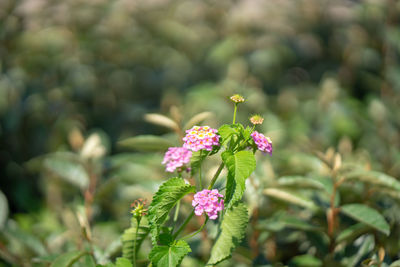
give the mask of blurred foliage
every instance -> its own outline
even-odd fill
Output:
[[[260,156],[257,168],[249,181],[245,195],[250,214],[250,224],[245,242],[223,266],[319,266],[340,260],[344,266],[370,266],[381,259],[388,264],[399,258],[399,229],[400,127],[400,3],[394,0],[376,1],[283,0],[279,1],[244,0],[196,1],[170,0],[62,0],[1,0],[0,8],[0,266],[46,266],[64,252],[88,249],[99,264],[106,264],[122,254],[121,234],[130,225],[129,204],[139,197],[149,199],[163,181],[167,178],[160,163],[167,144],[179,144],[179,134],[190,125],[204,121],[212,127],[231,120],[231,105],[227,96],[240,92],[248,100],[238,115],[239,122],[247,122],[246,114],[259,113],[266,118],[259,130],[273,138],[275,152],[272,158]],[[353,218],[340,213],[341,231],[351,226],[348,236],[338,236],[334,255],[330,252],[329,239],[317,229],[326,228],[326,218],[320,207],[327,206],[333,186],[329,179],[333,172],[335,155],[340,155],[342,171],[346,177],[334,199],[339,205],[363,203],[383,214],[390,227],[389,237],[356,224]],[[191,257],[183,261],[182,266],[204,266],[217,228],[209,227],[206,235],[193,240]],[[138,259],[146,259],[150,249],[149,241],[145,239]],[[213,173],[217,167],[215,162],[206,162],[207,173]],[[80,263],[87,267],[91,258],[81,254]],[[152,145],[151,152],[143,153],[146,147],[143,140]],[[182,205],[181,214],[189,213],[189,207]],[[170,120],[154,116],[154,112],[166,115]]]

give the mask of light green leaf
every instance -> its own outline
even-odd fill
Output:
[[[363,223],[385,234],[385,235],[389,235],[390,231],[390,228],[388,224],[380,213],[374,209],[362,204],[349,204],[341,207],[340,211],[353,219]]]
[[[294,257],[291,261],[292,264],[297,267],[318,267],[323,266],[323,264],[321,260],[313,256],[309,255],[305,254],[307,255],[302,255]]]
[[[158,136],[150,135],[141,135],[133,137],[132,137],[118,142],[117,145],[123,148],[131,149],[141,151],[164,151],[168,149],[169,147],[173,147],[174,145],[173,143],[166,139]]]
[[[146,217],[142,217],[140,222],[138,232],[136,236],[137,223],[137,219],[132,216],[131,223],[131,227],[125,230],[122,236],[122,252],[123,258],[125,258],[131,261],[135,260],[134,259],[134,249],[136,249],[136,253],[137,254],[142,243],[147,236],[150,231],[150,229],[148,221]],[[135,247],[135,238],[136,240],[136,248]]]
[[[96,266],[93,256],[89,254],[86,254],[84,257],[84,266],[87,267],[96,267]]]
[[[396,260],[398,261],[393,262],[389,267],[400,267],[400,260]]]
[[[283,176],[277,180],[277,185],[284,187],[306,188],[317,189],[324,189],[324,185],[320,182],[318,180],[306,177],[300,176]]]
[[[156,237],[158,234],[159,227],[164,223],[168,215],[171,210],[181,198],[190,193],[195,193],[195,187],[185,183],[185,181],[181,178],[171,178],[160,186],[159,190],[157,191],[149,208],[149,213],[148,218],[150,223],[151,229],[153,245],[156,241]]]
[[[186,130],[191,128],[196,125],[200,123],[211,116],[213,114],[210,112],[203,112],[198,114],[197,114],[190,119],[189,120],[185,125],[184,128]]]
[[[237,203],[230,208],[226,210],[221,223],[220,228],[221,229],[216,241],[211,251],[211,255],[207,265],[214,265],[230,257],[234,249],[239,245],[245,234],[246,227],[249,219],[248,212],[246,206],[242,203]]]
[[[274,188],[268,188],[263,191],[265,195],[293,204],[307,208],[312,210],[316,210],[318,208],[314,203],[314,202],[307,198],[297,193],[287,190],[280,189]]]
[[[132,267],[132,263],[130,262],[131,261],[125,258],[120,258],[122,257],[118,258],[117,257],[116,263],[116,267]]]
[[[2,228],[4,227],[8,217],[8,202],[6,196],[2,193],[4,192],[0,191],[0,229],[4,229]]]
[[[44,163],[45,168],[46,168],[53,173],[58,177],[82,189],[86,189],[89,183],[89,177],[86,171],[82,165],[79,161],[79,159],[77,155],[70,153],[64,152],[62,153],[58,153],[50,154],[45,158]]]
[[[149,259],[150,259],[154,267],[174,267],[179,266],[185,255],[191,252],[190,246],[186,242],[182,240],[177,240],[179,241],[174,242],[167,246],[154,246],[149,255]]]
[[[85,251],[71,251],[73,252],[68,252],[61,255],[57,257],[55,261],[49,266],[51,267],[67,267],[71,266],[83,256],[88,253]]]
[[[350,180],[358,180],[363,182],[370,183],[376,185],[385,187],[399,191],[400,191],[400,182],[395,178],[383,173],[375,171],[359,170],[355,170],[343,174],[345,181]]]
[[[223,146],[224,145],[230,141],[232,136],[235,135],[239,135],[240,133],[238,130],[231,125],[224,124],[218,129],[218,133],[220,136],[222,140],[220,140],[220,142]]]
[[[251,151],[240,151],[234,154],[229,151],[225,151],[222,154],[223,163],[224,162],[228,169],[228,174],[226,190],[226,203],[229,203],[228,207],[235,203],[237,201],[241,199],[245,190],[245,181],[256,168],[256,161],[254,156]]]

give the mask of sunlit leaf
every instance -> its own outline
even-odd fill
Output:
[[[292,264],[297,267],[319,267],[323,266],[323,262],[319,259],[313,256],[309,255],[301,255],[295,257],[291,260],[291,264]]]
[[[130,260],[129,260],[125,258],[117,258],[116,262],[115,266],[116,264],[116,267],[131,267],[133,266]]]
[[[197,114],[194,116],[185,124],[184,129],[185,130],[189,129],[196,125],[201,123],[203,121],[213,115],[212,114],[211,112],[203,112],[198,114]]]
[[[144,116],[144,118],[146,121],[154,124],[163,126],[169,128],[173,130],[179,130],[179,127],[177,123],[168,117],[160,114],[153,113],[149,113]]]
[[[0,191],[0,229],[2,229],[5,225],[6,221],[8,217],[8,202],[6,196],[2,193],[4,192]]]
[[[263,191],[265,195],[293,204],[307,208],[312,210],[316,210],[317,208],[313,201],[297,193],[287,190],[280,189],[274,188],[268,188]]]
[[[236,153],[233,153],[229,151],[225,151],[222,154],[223,163],[224,162],[228,169],[228,174],[226,190],[226,203],[229,203],[228,207],[233,204],[237,201],[241,199],[245,190],[245,184],[246,180],[256,168],[256,161],[254,156],[251,151],[240,151]]]
[[[324,189],[324,185],[319,181],[315,179],[301,176],[282,176],[284,177],[280,177],[277,181],[277,185],[284,187],[304,188],[317,189]]]
[[[149,255],[149,259],[150,259],[154,267],[174,267],[179,266],[184,256],[191,252],[190,246],[186,242],[182,240],[177,241],[173,242],[167,246],[154,246]]]
[[[44,162],[44,166],[58,177],[82,189],[88,188],[89,181],[89,177],[87,172],[75,154],[64,152],[66,153],[58,153],[50,154],[45,158]]]
[[[350,242],[352,241],[363,234],[367,232],[370,228],[369,226],[363,223],[359,223],[348,227],[341,232],[339,234],[336,239],[336,243],[340,243],[346,241],[346,242]]]
[[[395,178],[383,173],[375,171],[359,170],[355,170],[343,174],[345,181],[350,180],[357,180],[368,183],[385,187],[399,191],[400,191],[400,182],[396,179]]]
[[[340,211],[348,216],[373,228],[385,234],[385,235],[389,235],[390,231],[390,226],[385,220],[383,216],[377,211],[365,205],[361,204],[348,204],[341,207]]]
[[[233,250],[239,245],[245,234],[245,232],[249,218],[248,213],[246,206],[242,203],[237,203],[227,210],[223,216],[222,221],[220,225],[220,231],[215,243],[211,251],[210,259],[206,265],[214,265],[230,257],[231,257]]]

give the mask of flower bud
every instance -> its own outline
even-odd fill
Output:
[[[230,99],[237,104],[237,103],[241,103],[245,101],[244,97],[238,94],[236,94],[232,96],[231,95]]]

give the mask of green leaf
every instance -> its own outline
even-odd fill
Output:
[[[202,161],[208,156],[210,152],[209,151],[205,151],[202,150],[194,152],[193,151],[192,156],[190,162],[191,170],[191,174],[194,175],[198,170],[200,166]]]
[[[291,261],[291,264],[297,267],[318,267],[323,266],[323,264],[321,260],[317,258],[310,255],[302,255],[294,257]]]
[[[164,151],[166,150],[170,147],[174,146],[174,144],[168,140],[164,138],[158,136],[150,135],[140,135],[123,140],[119,141],[117,145],[123,148],[131,149],[141,151]]]
[[[283,176],[277,180],[277,185],[284,187],[306,188],[317,189],[324,189],[324,185],[320,182],[318,180],[306,177],[300,176]]]
[[[71,266],[83,256],[88,253],[85,251],[72,251],[63,254],[57,257],[55,261],[49,266],[51,267],[67,267]]]
[[[174,242],[168,246],[154,246],[149,255],[149,259],[150,259],[154,267],[174,267],[179,266],[184,257],[191,251],[190,247],[186,242],[182,240],[177,240],[179,241]]]
[[[400,191],[400,182],[395,178],[383,173],[375,171],[359,170],[355,170],[343,174],[345,181],[348,180],[358,180],[363,182],[370,183],[376,185],[385,187],[399,191]]]
[[[118,258],[117,257],[116,263],[116,267],[132,267],[132,263],[130,262],[131,261],[125,258],[120,258],[122,257]]]
[[[163,126],[169,128],[174,131],[179,130],[179,125],[174,121],[168,117],[161,114],[153,113],[149,113],[144,116],[144,118],[146,121],[154,124]]]
[[[226,151],[222,153],[222,158],[224,162],[228,169],[228,174],[226,190],[226,203],[229,203],[228,207],[235,203],[237,201],[241,199],[245,190],[245,181],[256,168],[256,161],[254,156],[251,151],[241,151],[234,154],[230,151]]]
[[[211,255],[207,265],[214,265],[230,257],[234,249],[239,245],[245,234],[245,232],[249,218],[246,206],[242,203],[238,203],[226,210],[220,225],[220,232],[214,245],[211,251]]]
[[[96,266],[93,256],[89,254],[86,254],[84,257],[84,266],[87,267],[96,267]]]
[[[0,229],[3,229],[7,220],[8,216],[8,202],[6,196],[2,193],[4,192],[0,191]]]
[[[220,135],[221,139],[220,143],[223,145],[227,144],[231,139],[232,136],[235,135],[239,136],[240,132],[235,128],[231,125],[223,124],[218,130],[218,134]]]
[[[350,242],[370,230],[370,227],[366,225],[363,223],[358,223],[349,227],[348,227],[339,234],[336,239],[336,243],[340,243],[346,241],[346,242]]]
[[[82,165],[79,161],[79,157],[77,155],[70,153],[64,152],[62,153],[58,153],[50,154],[45,158],[44,163],[45,168],[46,168],[53,173],[58,177],[82,189],[86,189],[89,183],[89,177],[86,171]]]
[[[385,220],[383,216],[377,211],[365,205],[359,204],[349,204],[341,207],[341,212],[352,218],[369,226],[385,234],[385,235],[389,235],[390,231],[390,228],[388,224]]]
[[[125,230],[122,236],[122,252],[123,258],[125,258],[131,261],[135,260],[134,259],[134,248],[136,251],[136,256],[138,252],[142,243],[147,236],[150,231],[150,229],[148,221],[146,217],[142,217],[140,222],[138,232],[136,236],[137,223],[137,219],[132,216],[131,223],[131,227]],[[136,240],[136,248],[135,245],[135,238]]]
[[[156,240],[156,236],[158,232],[160,225],[164,223],[168,215],[171,210],[181,198],[190,193],[195,193],[196,190],[195,187],[185,183],[185,181],[181,178],[171,178],[160,186],[159,190],[157,191],[149,208],[149,213],[148,217],[151,227],[152,239],[154,244]]]
[[[392,263],[389,267],[400,267],[400,260],[396,260],[396,261]]]
[[[319,209],[318,208],[314,203],[314,202],[304,196],[301,195],[297,193],[293,192],[289,190],[286,190],[274,188],[268,188],[263,191],[265,195],[293,204],[304,207],[313,210]]]

